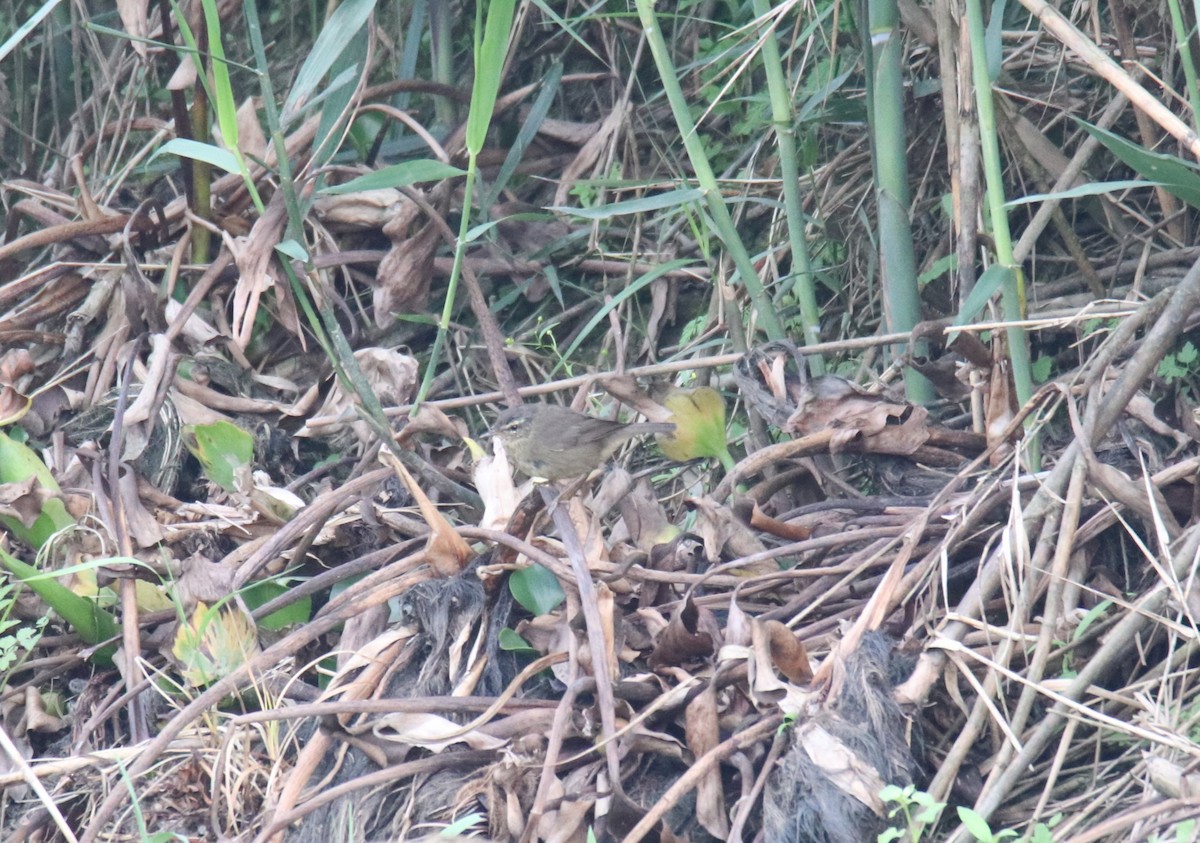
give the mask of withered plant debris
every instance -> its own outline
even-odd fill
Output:
[[[635,17],[522,3],[468,208],[462,178],[413,178],[423,168],[464,168],[474,40],[472,4],[379,4],[325,82],[287,104],[277,145],[259,86],[303,81],[312,44],[308,11],[262,3],[270,67],[258,68],[241,3],[180,3],[190,37],[168,4],[123,3],[68,30],[37,23],[0,68],[0,715],[3,840],[95,843],[163,835],[260,843],[446,839],[571,843],[618,840],[857,843],[905,825],[879,792],[908,784],[948,805],[921,840],[962,840],[956,808],[973,807],[995,830],[1065,840],[1185,839],[1199,790],[1195,636],[1200,624],[1200,257],[1197,212],[1167,187],[1129,187],[1141,150],[1195,157],[1183,55],[1158,4],[1097,3],[1075,26],[1006,22],[993,97],[1003,157],[1006,205],[1014,264],[997,255],[996,209],[980,209],[974,126],[954,4],[902,4],[907,152],[913,194],[899,204],[913,231],[921,324],[894,334],[882,298],[899,270],[881,262],[866,75],[856,39],[783,4],[756,22],[755,4],[657,4],[718,190],[701,187]],[[596,476],[553,488],[517,485],[502,449],[484,437],[490,418],[521,401],[548,400],[616,420],[676,421],[685,436],[622,448]],[[770,114],[759,50],[777,37],[798,111],[793,122]],[[730,239],[708,227],[716,195],[726,200],[767,297],[753,302]],[[992,271],[1021,268],[1021,339],[1000,298],[972,300]],[[1108,86],[1137,66],[1165,107],[1150,120]],[[246,173],[160,151],[168,141],[190,141]],[[1019,391],[1013,342],[1028,343],[1032,398]],[[791,128],[801,168],[785,167],[775,130]],[[227,433],[238,453],[198,442],[203,429]],[[383,172],[394,181],[357,190],[354,179]],[[226,72],[237,99],[210,98]],[[800,184],[798,221],[781,185]],[[818,324],[801,319],[811,285]],[[1100,145],[1080,122],[1112,131]],[[440,77],[397,80],[400,67]],[[1068,190],[1107,182],[1105,196]]]

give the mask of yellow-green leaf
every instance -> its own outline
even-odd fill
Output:
[[[248,616],[235,605],[227,604],[210,608],[203,603],[198,603],[190,620],[179,627],[171,653],[180,663],[183,676],[193,687],[206,687],[239,668],[259,649],[256,630]]]
[[[702,457],[717,458],[728,471],[735,464],[726,444],[724,401],[716,390],[706,387],[693,390],[677,390],[668,395],[661,403],[672,412],[672,421],[677,425],[673,436],[660,438],[660,449],[670,459],[682,462]]]
[[[209,479],[230,493],[242,490],[238,478],[249,479],[249,469],[253,456],[253,439],[251,435],[230,422],[220,421],[211,424],[191,425],[184,428],[184,443],[201,464],[205,474]]]

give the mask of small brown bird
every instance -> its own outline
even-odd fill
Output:
[[[583,475],[597,467],[621,445],[632,438],[644,435],[673,433],[676,425],[669,423],[636,423],[628,424],[594,418],[557,405],[539,404],[524,405],[506,410],[500,415],[492,429],[492,434],[503,441],[509,460],[527,476],[557,480]]]

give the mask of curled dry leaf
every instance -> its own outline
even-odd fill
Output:
[[[504,529],[516,511],[522,499],[517,487],[513,482],[512,473],[503,444],[497,438],[494,442],[494,454],[477,459],[473,471],[475,487],[484,503],[484,511],[479,526],[488,529]]]
[[[148,54],[148,43],[146,39],[150,33],[148,18],[149,0],[117,0],[116,4],[118,13],[125,31],[129,36],[129,45],[138,55],[142,61],[146,61]]]
[[[251,159],[264,160],[267,156],[267,141],[260,122],[258,108],[255,97],[246,97],[238,108],[236,114],[236,121],[238,136],[238,146],[243,155]]]
[[[30,397],[26,394],[23,382],[35,369],[34,361],[26,349],[11,349],[0,356],[0,423],[11,423],[19,420],[29,407]]]
[[[806,649],[801,639],[784,624],[775,620],[770,620],[757,624],[762,627],[770,652],[771,660],[784,676],[793,684],[802,685],[813,679],[813,673]]]
[[[716,641],[719,634],[718,626],[710,611],[697,607],[691,595],[687,596],[681,607],[672,617],[667,626],[658,637],[654,649],[649,658],[649,665],[654,668],[679,665],[706,658],[717,651]]]
[[[266,291],[273,287],[287,287],[286,282],[278,286],[275,246],[282,240],[287,219],[283,191],[276,191],[264,214],[256,220],[249,235],[225,238],[225,242],[233,255],[238,269],[238,278],[232,299],[233,311],[231,327],[238,347],[244,351],[249,345],[253,335],[261,298]],[[301,332],[298,324],[288,324],[288,328],[299,337]]]
[[[653,546],[650,551],[648,568],[655,571],[674,572],[684,571],[691,573],[707,569],[710,561],[705,557],[703,542],[699,536],[686,532],[677,536],[665,543]],[[646,580],[641,587],[639,600],[642,606],[654,606],[660,602],[660,594],[669,596],[673,592],[669,584]]]
[[[634,481],[628,473],[619,468],[608,472],[602,488],[608,487],[609,483],[617,484],[622,480],[627,480],[629,485],[621,484],[626,491],[616,499],[621,515],[621,521],[628,533],[629,541],[639,548],[648,551],[661,544],[670,541],[679,534],[679,529],[670,521],[649,481],[645,477]],[[614,531],[610,540],[615,541],[619,535],[619,525]]]
[[[31,528],[41,515],[44,503],[55,496],[55,492],[42,486],[37,476],[31,475],[20,481],[0,484],[0,516],[14,518],[26,528]]]
[[[26,732],[54,733],[62,730],[66,725],[64,719],[48,711],[42,693],[33,686],[27,686],[25,690],[25,708],[24,715]]]
[[[422,222],[425,213],[414,203],[406,202],[401,213],[396,214],[382,229],[392,242],[392,247],[378,265],[373,296],[373,313],[376,327],[383,328],[393,323],[394,313],[421,312],[427,309],[433,271],[433,260],[440,241],[440,233],[432,222]]]
[[[427,557],[431,566],[442,576],[451,577],[460,573],[474,555],[470,547],[441,513],[401,462],[392,453],[384,451],[379,457],[394,470],[416,501],[422,516],[430,530],[426,548]]]
[[[998,359],[992,367],[985,411],[985,432],[989,446],[995,446],[990,461],[993,466],[1002,464],[1012,452],[1012,445],[1002,440],[1017,411],[1016,399],[1011,380],[1009,365],[1007,359]]]
[[[923,408],[871,394],[843,378],[829,375],[812,379],[804,389],[795,411],[784,427],[788,433],[807,435],[830,429],[837,431],[830,449],[836,453],[854,441],[860,441],[863,449],[871,452],[904,455],[915,453],[930,438],[927,423],[928,412]]]

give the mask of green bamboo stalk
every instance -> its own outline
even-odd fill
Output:
[[[760,53],[766,75],[779,157],[789,242],[792,260],[793,291],[799,305],[805,346],[820,343],[820,313],[816,298],[815,283],[805,230],[795,138],[795,116],[791,94],[784,71],[774,26],[762,37]],[[826,374],[825,359],[817,354],[806,357],[812,375]],[[769,0],[754,0],[754,14],[763,22],[770,11]]]
[[[654,12],[654,0],[635,0],[647,41],[654,59],[678,129],[681,135],[707,208],[716,228],[716,232],[733,262],[739,278],[744,285],[757,312],[758,320],[770,340],[783,340],[786,334],[745,246],[739,237],[691,116],[674,66]]]
[[[871,46],[872,68],[868,93],[873,120],[871,124],[875,169],[881,266],[886,321],[889,332],[911,331],[921,319],[920,297],[909,209],[911,201],[908,186],[907,156],[902,57],[903,40],[899,32],[899,11],[895,0],[868,0],[868,24]],[[906,395],[914,403],[927,403],[935,397],[932,386],[926,378],[911,368],[905,368]],[[906,349],[899,345],[895,353],[902,354]]]

